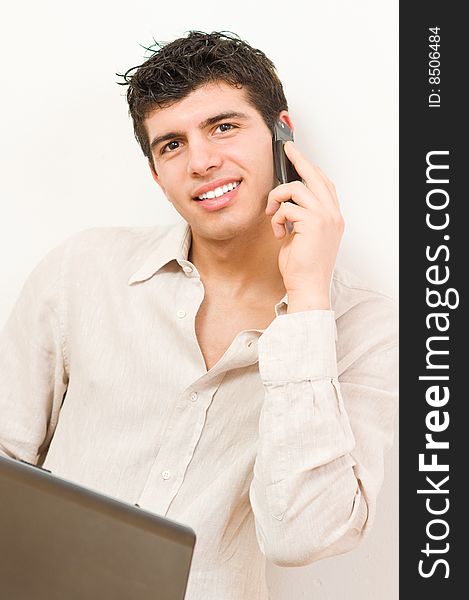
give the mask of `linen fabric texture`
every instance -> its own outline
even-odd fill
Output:
[[[170,226],[141,228],[99,228],[81,232],[50,252],[29,277],[0,336],[0,453],[42,465],[57,475],[193,527],[197,537],[186,600],[267,600],[266,560],[285,566],[298,566],[352,549],[371,527],[383,474],[383,454],[390,445],[397,400],[397,313],[394,301],[358,283],[347,271],[336,268],[331,287],[332,310],[316,310],[287,314],[288,298],[279,299],[272,323],[264,330],[240,331],[217,364],[207,371],[195,334],[195,317],[204,297],[204,287],[196,268],[188,259],[192,233],[185,221]]]

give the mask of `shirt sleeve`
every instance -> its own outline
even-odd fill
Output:
[[[0,334],[0,454],[36,464],[41,461],[41,455],[46,452],[56,426],[59,412],[67,386],[68,378],[64,351],[62,301],[62,276],[63,248],[59,247],[49,253],[34,270],[28,278],[8,320]]]
[[[301,566],[330,555],[343,553],[355,546],[373,522],[377,494],[383,481],[383,452],[391,445],[393,422],[397,401],[397,331],[394,305],[387,299],[379,297],[354,307],[341,317],[336,324],[333,311],[308,311],[278,316],[259,339],[259,368],[265,391],[265,401],[261,412],[259,442],[250,494],[260,548],[269,560],[282,566]]]

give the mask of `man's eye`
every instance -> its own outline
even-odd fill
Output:
[[[166,144],[162,149],[162,153],[169,151],[173,151],[179,148],[179,142],[174,140]]]
[[[225,132],[230,130],[234,128],[234,125],[233,125],[229,123],[223,123],[219,125],[217,129],[218,129],[222,132]]]

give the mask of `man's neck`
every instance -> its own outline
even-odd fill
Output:
[[[278,267],[278,255],[282,242],[276,239],[273,234],[269,219],[264,222],[255,230],[249,230],[238,234],[227,240],[214,240],[200,237],[193,232],[189,258],[198,270],[206,288],[234,298],[252,297],[260,293],[279,296],[279,301],[285,292],[282,277]]]

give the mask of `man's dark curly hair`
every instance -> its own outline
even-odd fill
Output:
[[[121,76],[125,80],[120,85],[128,85],[127,99],[136,137],[145,155],[154,167],[149,140],[143,123],[155,108],[164,108],[185,97],[202,85],[213,82],[221,81],[246,90],[248,100],[259,112],[270,130],[280,111],[288,109],[282,85],[276,73],[274,63],[261,51],[254,48],[231,32],[216,32],[208,33],[197,31],[190,31],[186,37],[179,38],[169,43],[157,43],[148,49],[153,52],[152,56],[139,66],[131,68]]]

